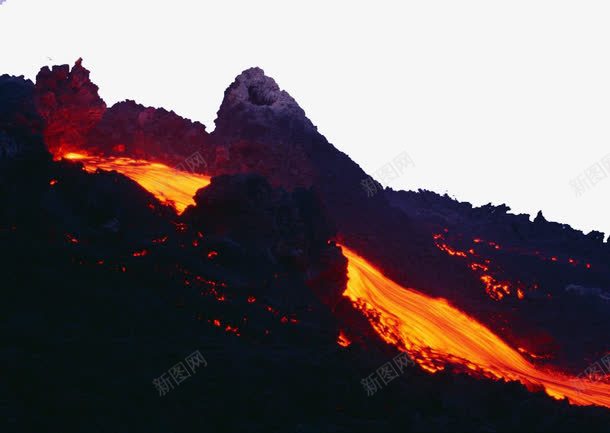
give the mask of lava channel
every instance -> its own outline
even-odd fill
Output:
[[[430,372],[441,370],[448,364],[464,367],[468,372],[497,380],[520,381],[530,390],[544,389],[548,395],[557,399],[567,398],[571,403],[578,405],[596,405],[610,407],[610,383],[598,381],[582,381],[575,377],[561,372],[534,366],[500,338],[476,320],[451,305],[444,299],[430,297],[411,289],[403,287],[387,278],[375,267],[349,248],[341,245],[343,253],[348,260],[348,283],[344,295],[350,299],[356,308],[363,312],[377,333],[387,342],[408,353],[421,367]]]
[[[479,374],[496,380],[519,381],[529,389],[543,388],[547,394],[557,399],[567,398],[571,403],[579,405],[597,405],[610,407],[610,384],[603,382],[583,381],[561,372],[540,368],[530,363],[500,338],[473,318],[452,306],[445,299],[429,297],[412,289],[405,288],[387,278],[369,262],[345,246],[341,246],[343,253],[348,260],[348,283],[344,295],[352,301],[355,307],[364,313],[375,330],[385,341],[408,353],[422,368],[430,372],[442,370],[447,363],[464,367],[473,374]],[[195,191],[210,184],[210,176],[185,172],[160,163],[121,157],[104,157],[72,152],[61,156],[66,159],[81,161],[88,172],[94,172],[98,169],[120,172],[135,181],[162,201],[172,205],[181,213],[192,202]]]
[[[197,190],[210,185],[210,176],[182,171],[161,163],[122,157],[106,157],[95,155],[89,155],[82,153],[70,152],[61,156],[66,159],[82,162],[86,171],[94,172],[98,169],[109,171],[116,171],[132,179],[154,195],[162,202],[171,205],[181,214],[188,205],[195,204],[193,198]]]

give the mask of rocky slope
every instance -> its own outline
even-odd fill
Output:
[[[293,190],[300,187],[310,188],[337,229],[337,239],[364,255],[394,280],[432,295],[445,297],[465,311],[470,312],[498,334],[517,346],[532,338],[532,332],[541,336],[538,340],[552,341],[544,352],[558,365],[577,373],[587,365],[581,359],[596,360],[609,348],[594,327],[607,327],[610,307],[607,302],[581,301],[576,320],[584,327],[570,327],[555,319],[556,313],[573,299],[564,289],[570,284],[603,289],[610,287],[610,270],[607,266],[610,248],[601,233],[585,234],[539,219],[531,223],[527,216],[505,216],[508,208],[491,206],[475,209],[469,204],[439,198],[426,192],[395,193],[388,190],[369,196],[361,183],[369,177],[358,165],[328,142],[307,117],[294,99],[259,68],[251,68],[241,73],[227,89],[211,134],[206,133],[204,126],[162,109],[147,108],[130,101],[118,103],[104,111],[96,93],[97,87],[88,80],[88,73],[79,60],[69,73],[66,66],[55,67],[52,81],[46,68],[38,75],[37,94],[56,95],[42,112],[69,113],[91,100],[92,108],[84,111],[84,127],[78,132],[71,126],[64,131],[63,142],[70,142],[70,137],[83,136],[90,152],[152,159],[177,166],[198,153],[200,163],[187,168],[210,175],[254,173],[265,177],[272,186]],[[500,302],[489,297],[479,276],[468,265],[438,249],[432,237],[450,227],[452,236],[468,239],[481,237],[512,248],[491,252],[499,278],[523,284],[524,303],[515,302],[516,288],[511,299]],[[591,271],[559,263],[554,267],[526,256],[523,251],[542,252],[548,257],[560,256],[594,264]],[[47,121],[46,135],[54,128],[57,123]]]
[[[447,373],[431,375],[415,367],[375,396],[368,397],[359,382],[397,354],[375,336],[367,322],[340,296],[345,283],[345,260],[330,239],[338,239],[361,253],[398,281],[432,295],[443,296],[485,323],[515,346],[531,344],[552,354],[551,363],[578,372],[607,349],[608,303],[586,296],[597,291],[564,290],[567,284],[597,288],[609,287],[608,244],[599,233],[585,235],[561,225],[508,214],[506,207],[475,207],[427,192],[384,192],[368,197],[360,182],[368,175],[323,137],[295,101],[258,67],[242,72],[226,91],[213,132],[172,112],[127,101],[106,107],[80,60],[71,70],[67,65],[42,70],[35,84],[18,77],[0,76],[0,201],[1,270],[8,342],[1,355],[11,373],[5,390],[8,425],[16,430],[48,429],[50,425],[69,430],[134,431],[194,431],[203,429],[241,431],[399,431],[410,430],[539,431],[604,431],[610,422],[606,409],[572,407],[514,384],[495,383]],[[197,152],[206,160],[195,169],[215,177],[209,187],[196,193],[195,204],[180,217],[133,181],[117,173],[86,174],[76,163],[52,160],[44,145],[56,155],[69,150],[147,158],[175,165]],[[440,233],[455,249],[467,249],[473,237],[497,242],[502,248],[480,247],[503,277],[535,282],[545,290],[527,292],[523,300],[508,298],[500,302],[490,299],[477,275],[462,261],[439,250],[432,235]],[[201,350],[209,365],[161,399],[150,382],[194,350]],[[347,349],[336,344],[340,330],[354,342]],[[558,264],[529,256],[531,251],[564,260]],[[593,264],[590,270],[572,266],[568,258]],[[570,323],[557,315],[570,313]]]

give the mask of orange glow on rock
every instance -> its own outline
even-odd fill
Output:
[[[467,257],[467,255],[465,252],[453,249],[446,244],[444,243],[436,243],[437,247],[441,250],[452,256],[463,257]]]
[[[517,350],[522,353],[534,359],[547,359],[551,357],[547,355],[539,355],[532,353],[521,347],[518,347]]]
[[[491,331],[472,317],[454,307],[445,299],[430,297],[415,290],[403,287],[387,278],[375,267],[349,248],[342,246],[343,253],[348,260],[348,283],[344,295],[350,299],[355,307],[365,315],[376,332],[387,342],[404,351],[425,370],[432,372],[441,370],[448,364],[464,368],[469,374],[498,380],[519,381],[530,389],[542,386],[548,395],[558,399],[567,398],[575,405],[597,405],[610,407],[610,383],[592,382],[579,383],[577,378],[561,372],[535,366]]]
[[[508,284],[498,281],[490,275],[481,275],[480,280],[484,283],[486,292],[492,299],[497,300],[501,300],[505,295],[509,295],[511,292]]]

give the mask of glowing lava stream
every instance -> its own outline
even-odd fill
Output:
[[[601,382],[583,382],[580,386],[576,378],[560,372],[541,369],[530,363],[483,325],[451,305],[444,299],[432,298],[411,289],[405,288],[388,279],[370,263],[345,246],[340,246],[348,261],[348,284],[344,295],[351,299],[355,306],[365,313],[373,327],[385,341],[407,351],[411,357],[425,369],[432,372],[442,369],[445,362],[463,366],[470,370],[495,379],[517,380],[530,388],[543,387],[550,396],[557,398],[567,397],[573,404],[610,406],[610,384]],[[106,157],[87,155],[83,153],[66,153],[63,158],[81,161],[89,173],[99,169],[119,172],[131,178],[162,201],[174,205],[178,212],[182,212],[193,200],[194,192],[210,183],[210,177],[181,171],[163,164],[122,157]]]
[[[348,248],[341,245],[343,253],[348,260],[348,284],[344,293],[358,309],[364,312],[374,328],[385,341],[407,351],[412,358],[425,369],[432,372],[440,370],[445,363],[460,365],[494,379],[517,380],[530,388],[543,387],[548,395],[560,399],[566,396],[571,403],[581,405],[597,405],[610,407],[610,384],[602,382],[578,382],[577,378],[557,371],[545,370],[532,364],[488,329],[473,318],[453,307],[444,299],[429,297],[414,290],[402,287],[387,278],[371,264]]]
[[[162,202],[173,205],[180,214],[188,205],[194,204],[193,197],[198,189],[209,185],[210,181],[209,176],[181,171],[161,163],[152,162],[122,157],[104,157],[71,152],[63,155],[65,159],[81,161],[88,172],[95,172],[98,168],[103,170],[119,172],[135,181],[158,198]]]

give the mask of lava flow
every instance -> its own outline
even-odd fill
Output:
[[[543,388],[549,396],[559,399],[566,397],[571,403],[579,405],[597,405],[610,407],[610,384],[603,382],[581,382],[575,377],[559,372],[539,368],[527,361],[514,349],[476,320],[452,306],[444,299],[429,297],[414,290],[402,287],[389,279],[367,261],[345,246],[341,246],[343,253],[348,260],[348,284],[344,293],[366,316],[378,334],[387,342],[407,352],[424,369],[431,372],[442,370],[446,364],[465,367],[467,371],[497,380],[519,381],[531,390]]]
[[[193,197],[198,189],[209,185],[211,177],[200,174],[181,171],[161,163],[133,159],[125,157],[107,157],[71,152],[61,156],[66,159],[82,162],[87,172],[94,172],[98,169],[110,171],[116,171],[132,179],[154,195],[161,201],[172,206],[180,213],[190,204],[194,204]]]
[[[348,285],[344,293],[367,317],[373,327],[385,341],[407,352],[421,367],[430,372],[442,370],[446,364],[465,367],[469,372],[498,380],[502,379],[519,381],[530,389],[543,388],[551,396],[559,399],[566,397],[570,402],[580,405],[602,405],[610,408],[610,384],[603,382],[586,382],[583,386],[576,378],[560,372],[541,369],[524,359],[518,351],[512,348],[479,322],[449,304],[446,300],[432,298],[414,290],[405,288],[388,279],[370,263],[345,246],[341,246],[348,263]],[[66,153],[63,158],[82,162],[86,170],[90,172],[100,169],[119,172],[131,178],[164,202],[172,204],[180,213],[192,202],[195,191],[210,184],[210,178],[204,175],[189,173],[158,163],[121,157],[105,157],[88,155],[81,153]],[[339,345],[349,345],[349,340],[340,336]]]

